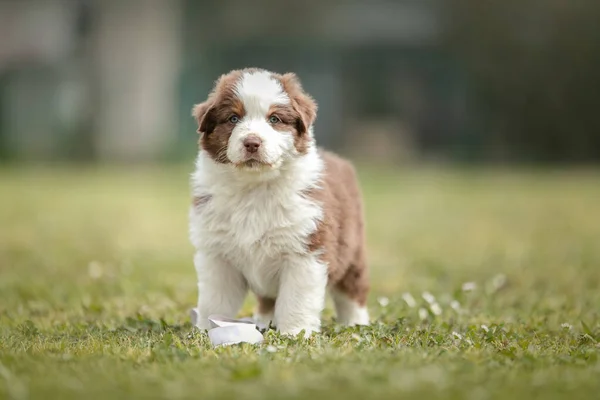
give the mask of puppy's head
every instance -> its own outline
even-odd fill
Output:
[[[231,164],[241,169],[252,171],[279,168],[285,160],[303,155],[313,146],[312,125],[316,117],[317,106],[313,99],[304,92],[296,76],[291,73],[281,75],[258,69],[246,69],[233,71],[220,77],[205,102],[194,106],[192,114],[197,119],[200,136],[200,146],[216,163]]]

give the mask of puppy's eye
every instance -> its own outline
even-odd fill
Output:
[[[240,119],[237,115],[233,115],[229,118],[229,122],[234,123],[232,124],[237,124],[240,120]]]
[[[282,120],[278,117],[274,115],[272,115],[269,119],[269,123],[274,124],[280,123],[281,121]]]

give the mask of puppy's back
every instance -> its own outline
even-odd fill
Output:
[[[321,188],[313,193],[314,198],[323,205],[324,217],[317,230],[311,239],[311,249],[323,251],[323,260],[328,263],[329,277],[329,283],[337,289],[361,305],[365,303],[368,290],[368,279],[365,243],[365,230],[361,192],[355,170],[350,162],[328,151],[319,150],[325,165]]]

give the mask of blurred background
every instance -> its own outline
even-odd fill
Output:
[[[591,163],[600,160],[600,118],[596,115],[600,102],[600,2],[580,0],[373,0],[283,1],[205,0],[0,0],[0,160],[26,162],[52,160],[142,162],[190,160],[196,152],[196,132],[189,112],[194,103],[204,100],[217,76],[234,68],[257,66],[281,72],[295,71],[321,106],[315,132],[321,145],[348,155],[395,162],[430,160],[517,162]]]

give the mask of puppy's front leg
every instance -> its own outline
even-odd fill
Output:
[[[207,256],[201,252],[197,252],[194,258],[194,262],[198,277],[198,287],[199,291],[198,304],[198,318],[196,326],[201,329],[210,329],[208,317],[213,314],[217,314],[229,317],[235,317],[243,302],[247,292],[247,283],[241,273],[236,269],[219,257]]]
[[[324,307],[327,282],[327,266],[312,255],[295,255],[286,259],[281,271],[279,291],[275,305],[275,318],[278,330],[283,334],[296,335],[304,329],[306,338],[313,332],[319,332],[321,323],[321,312]]]

